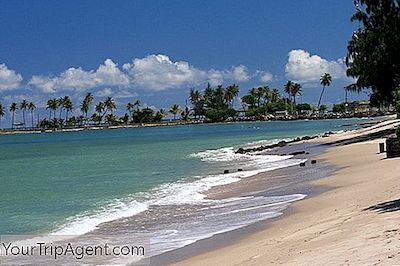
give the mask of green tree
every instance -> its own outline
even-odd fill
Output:
[[[325,73],[325,74],[321,76],[320,80],[320,84],[323,86],[319,99],[317,107],[318,109],[320,106],[320,105],[326,86],[330,86],[332,82],[332,78],[330,74],[329,73]]]
[[[1,121],[2,119],[5,115],[5,110],[4,106],[0,103],[0,130],[1,128]]]
[[[136,109],[138,112],[141,105],[141,101],[137,99],[133,104],[136,108]]]
[[[55,119],[56,115],[56,111],[58,107],[58,103],[59,104],[57,99],[55,98],[48,100],[46,105],[46,109],[49,109],[50,110],[49,121],[51,120],[51,113],[53,110],[54,116]]]
[[[355,83],[348,86],[348,90],[359,91],[368,88],[372,89],[373,94],[381,103],[391,103],[393,100],[392,93],[400,82],[400,2],[397,0],[354,0],[356,10],[351,20],[359,23],[359,29],[353,33],[347,47],[346,65],[348,66],[347,75],[356,79]]]
[[[107,97],[107,98],[104,103],[105,105],[106,110],[111,112],[112,114],[117,108],[115,101],[112,97]]]
[[[23,118],[23,123],[25,129],[26,126],[25,111],[27,110],[29,103],[26,99],[23,99],[21,103],[20,104],[20,110],[22,110]]]
[[[81,104],[81,110],[84,116],[86,122],[88,118],[88,113],[91,105],[94,99],[94,98],[93,94],[89,92],[89,93],[86,94]]]
[[[229,103],[231,109],[233,106],[233,100],[238,96],[239,92],[239,86],[235,84],[231,84],[233,85],[228,86],[226,90],[225,96],[225,100]]]
[[[13,102],[10,106],[9,111],[12,112],[12,127],[10,128],[14,129],[15,119],[15,114],[18,107],[17,108],[17,103]]]
[[[296,99],[297,95],[301,95],[302,93],[302,86],[298,83],[294,83],[291,89],[291,95],[293,98],[293,103],[295,107],[296,105]]]
[[[73,104],[70,98],[68,97],[70,96],[64,96],[62,99],[62,107],[65,108],[66,112],[65,121],[68,121],[68,117],[69,113],[73,110]]]
[[[180,106],[176,104],[173,104],[171,107],[169,112],[172,114],[173,114],[174,118],[174,120],[176,120],[176,116],[179,112],[180,110]]]
[[[31,125],[33,129],[34,127],[34,115],[33,113],[36,108],[36,106],[33,102],[29,102],[28,107],[29,112],[30,110],[31,116]]]

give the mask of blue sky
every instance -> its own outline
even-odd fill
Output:
[[[146,0],[138,1],[28,1],[4,1],[0,2],[0,100],[4,105],[27,98],[37,102],[40,107],[47,99],[67,94],[77,101],[88,91],[95,93],[97,101],[111,94],[121,106],[137,97],[150,106],[167,107],[174,103],[184,105],[188,88],[195,87],[202,90],[207,82],[227,85],[234,82],[240,84],[241,95],[253,86],[267,84],[280,90],[289,78],[303,84],[303,95],[298,101],[317,102],[320,89],[318,78],[323,71],[331,72],[334,79],[324,98],[325,103],[341,102],[344,96],[343,87],[352,82],[344,76],[345,67],[342,60],[345,56],[347,42],[357,25],[350,22],[350,16],[354,12],[353,1],[333,0],[227,1],[217,0],[211,1],[177,0],[159,1]],[[367,93],[348,95],[352,99],[367,99]]]

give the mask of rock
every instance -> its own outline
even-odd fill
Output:
[[[303,162],[299,164],[301,168],[302,167],[306,166],[306,164],[307,163]]]
[[[297,151],[295,152],[289,153],[289,155],[293,155],[293,156],[307,153],[304,151]]]
[[[234,153],[243,154],[245,153],[245,150],[242,148],[240,148]]]
[[[285,141],[281,141],[277,143],[277,147],[283,147],[287,145],[287,142]]]
[[[224,174],[228,174],[229,172],[229,170],[224,170]]]
[[[243,169],[239,168],[238,171],[239,172],[243,171]]]
[[[311,164],[316,164],[318,162],[315,160],[311,160]]]

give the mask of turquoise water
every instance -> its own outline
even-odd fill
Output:
[[[82,220],[86,217],[92,217],[89,226],[95,226],[101,222],[135,214],[135,210],[128,208],[138,208],[137,203],[143,201],[159,186],[183,181],[190,182],[193,178],[214,173],[222,166],[215,162],[205,160],[193,155],[199,152],[227,147],[235,147],[257,141],[290,138],[330,131],[335,131],[354,128],[360,120],[349,119],[347,120],[334,120],[217,124],[106,130],[93,131],[0,136],[0,234],[27,234],[53,232],[68,225],[78,218]],[[340,126],[354,124],[348,128]]]

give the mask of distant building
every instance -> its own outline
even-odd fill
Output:
[[[348,104],[349,111],[350,110],[351,110],[355,113],[353,114],[366,114],[371,112],[370,102],[368,101],[355,101]]]
[[[284,110],[286,111],[275,111],[274,115],[275,117],[275,119],[286,119],[288,116],[288,111]]]

